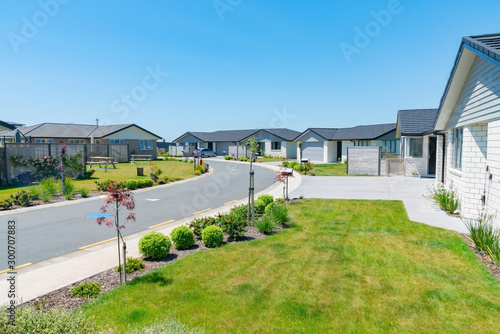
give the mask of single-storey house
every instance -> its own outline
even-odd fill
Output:
[[[396,126],[394,122],[389,124],[364,125],[348,128],[310,128],[306,130],[295,139],[295,142],[301,142],[302,148],[297,148],[297,157],[300,159],[307,159],[315,163],[329,163],[347,160],[347,148],[351,146],[381,146],[383,154],[392,155],[399,155],[400,151],[399,139],[395,138]],[[302,150],[302,156],[299,155]]]
[[[461,201],[461,214],[465,217],[477,217],[482,208],[487,208],[492,213],[497,213],[500,208],[500,34],[473,36],[463,38],[441,101],[434,129],[439,133],[437,147],[437,180],[453,186],[456,190]]]
[[[401,158],[403,158],[405,163],[405,175],[410,176],[417,172],[419,175],[434,176],[436,172],[437,137],[434,133],[434,125],[438,109],[414,109],[410,110],[399,110],[397,117],[396,138],[400,138],[400,146]]]
[[[128,144],[130,154],[139,154],[152,155],[155,159],[157,150],[156,143],[161,137],[134,124],[110,125],[92,125],[76,124],[54,123],[42,123],[37,125],[17,127],[15,130],[0,132],[0,137],[12,138],[16,138],[16,132],[21,135],[17,135],[21,142],[40,143],[92,144]]]
[[[174,140],[178,147],[178,152],[184,152],[185,155],[189,155],[192,150],[200,148],[208,148],[214,150],[219,156],[228,155],[236,157],[243,156],[247,156],[246,142],[254,136],[260,147],[259,150],[260,154],[276,156],[288,158],[296,158],[297,147],[294,140],[301,132],[283,128],[278,129],[264,129],[242,130],[226,130],[211,132],[187,132]]]

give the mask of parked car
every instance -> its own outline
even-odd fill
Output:
[[[196,157],[197,157],[201,156],[202,158],[209,157],[216,157],[217,155],[213,150],[205,148],[201,148],[203,149],[200,149],[193,151],[193,155]]]

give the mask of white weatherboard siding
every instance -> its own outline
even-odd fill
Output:
[[[446,127],[448,129],[459,127],[469,124],[480,123],[491,119],[500,117],[500,68],[494,64],[481,57],[476,56],[462,90]]]
[[[108,136],[104,137],[106,139],[132,139],[137,140],[135,139],[145,140],[149,139],[153,140],[157,140],[158,138],[145,131],[140,129],[136,127],[129,127],[129,128],[122,130]]]

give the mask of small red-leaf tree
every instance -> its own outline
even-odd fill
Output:
[[[288,200],[288,178],[290,177],[294,177],[293,172],[294,171],[290,172],[289,169],[285,168],[280,168],[276,173],[275,181],[273,182],[282,182],[283,184],[283,198],[284,200]]]
[[[97,218],[97,223],[100,225],[104,224],[109,227],[113,227],[117,230],[118,250],[118,264],[123,270],[125,277],[125,283],[126,281],[126,245],[120,230],[126,227],[120,224],[119,215],[120,210],[123,209],[130,211],[134,210],[135,206],[135,201],[132,193],[130,190],[122,188],[113,182],[111,182],[107,188],[107,196],[105,200],[105,204],[101,206],[100,211],[101,213],[106,214],[110,208],[114,209],[114,221],[108,220],[106,216]],[[135,222],[135,213],[129,212],[125,218],[125,222],[130,220]],[[120,238],[123,243],[123,266],[121,266],[120,247]],[[120,284],[122,281],[122,272],[120,269]]]

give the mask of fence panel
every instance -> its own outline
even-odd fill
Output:
[[[228,155],[232,157],[233,158],[237,159],[243,156],[244,157],[248,158],[249,157],[247,154],[247,147],[245,146],[239,146],[233,145],[235,146],[228,146]]]
[[[49,156],[56,158],[60,155],[59,150],[60,144],[34,143],[5,143],[2,151],[0,173],[0,179],[3,184],[7,184],[14,179],[18,179],[18,176],[24,173],[29,172],[33,173],[33,168],[23,166],[19,166],[14,163],[11,158],[15,156],[22,160],[33,158],[41,158]],[[114,157],[117,162],[128,162],[129,158],[128,145],[120,144],[66,144],[66,154],[71,157],[80,154],[79,163],[85,166],[89,156],[109,156]]]
[[[347,156],[347,174],[358,175],[362,174],[365,175],[380,175],[380,169],[381,147],[364,147],[356,146],[354,147],[348,147]]]

